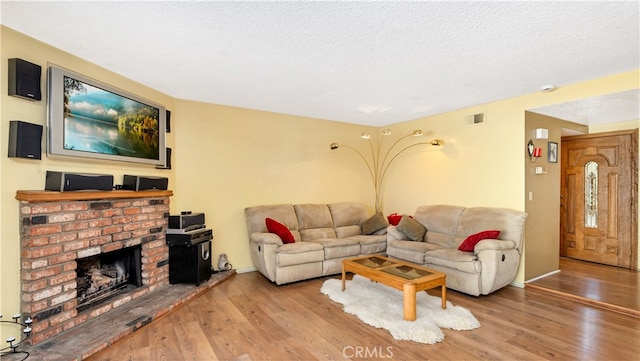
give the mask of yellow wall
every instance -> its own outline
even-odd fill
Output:
[[[208,226],[214,229],[214,266],[219,253],[226,252],[236,269],[252,269],[243,210],[247,206],[278,203],[326,203],[340,201],[353,201],[368,204],[373,212],[373,189],[365,166],[355,154],[347,149],[329,151],[330,142],[348,144],[367,152],[369,145],[358,137],[363,130],[375,133],[376,129],[343,123],[208,104],[172,98],[49,46],[2,27],[1,41],[0,90],[1,121],[0,134],[1,205],[0,210],[0,263],[1,276],[0,312],[7,314],[17,311],[19,306],[19,255],[18,203],[14,197],[18,189],[43,189],[45,170],[58,170],[113,174],[118,180],[125,173],[168,176],[173,192],[171,212],[186,210],[205,212]],[[383,213],[402,212],[411,213],[421,204],[443,203],[470,206],[484,205],[525,209],[525,165],[523,135],[525,131],[525,110],[552,104],[638,88],[639,71],[635,71],[559,88],[552,93],[537,93],[392,125],[393,140],[417,128],[423,129],[427,135],[421,140],[442,139],[447,143],[441,150],[415,148],[398,158],[390,169],[383,187]],[[155,170],[146,166],[72,159],[46,159],[34,161],[6,157],[8,122],[13,118],[45,125],[46,101],[33,102],[7,96],[7,58],[18,57],[44,66],[50,62],[166,105],[172,112],[172,131],[166,141],[174,150],[172,171]],[[486,111],[486,125],[465,125],[465,117],[481,111]],[[515,282],[522,283],[524,279],[524,261]]]
[[[15,198],[16,190],[44,190],[46,170],[77,172],[113,174],[115,183],[122,183],[122,174],[168,176],[170,187],[174,186],[173,172],[164,170],[156,170],[153,166],[75,158],[46,158],[46,129],[42,140],[43,160],[12,158],[7,157],[9,120],[17,120],[46,125],[46,71],[48,62],[125,90],[164,105],[169,109],[173,109],[175,102],[172,98],[57,49],[23,35],[5,27],[1,27],[0,68],[0,114],[1,118],[0,135],[0,169],[1,173],[0,190],[1,201],[0,214],[0,283],[1,290],[0,301],[0,313],[9,314],[19,312],[20,274],[20,250],[18,202]],[[9,58],[21,58],[41,66],[43,70],[41,84],[43,99],[39,101],[31,101],[7,95],[8,78],[7,63]],[[173,146],[173,137],[171,133],[167,139],[168,146]]]
[[[632,121],[620,122],[607,124],[595,125],[589,127],[589,133],[597,133],[622,130],[640,129],[640,120],[634,120]]]
[[[234,267],[241,270],[253,267],[248,248],[248,237],[244,215],[244,207],[268,204],[291,203],[327,203],[345,201],[373,204],[373,191],[369,179],[362,176],[367,169],[354,153],[329,150],[329,144],[334,141],[343,143],[358,139],[363,130],[374,131],[375,129],[343,123],[181,100],[176,102],[176,147],[175,152],[176,190],[174,206],[179,210],[205,212],[207,226],[214,229],[213,254],[214,267],[217,267],[217,258],[220,253],[226,253]]]
[[[640,71],[634,71],[561,87],[550,93],[539,92],[397,124],[391,127],[395,134],[407,134],[414,129],[421,129],[427,133],[427,139],[436,138],[445,140],[445,147],[439,152],[427,148],[411,150],[398,159],[391,168],[384,185],[384,213],[413,213],[418,205],[443,203],[467,206],[494,206],[525,210],[525,172],[527,165],[525,133],[525,111],[529,109],[633,89],[640,87]],[[485,112],[486,122],[482,125],[469,125],[467,119],[471,114]],[[525,257],[523,256],[514,284],[524,284]],[[533,213],[527,220],[527,227],[538,219]]]

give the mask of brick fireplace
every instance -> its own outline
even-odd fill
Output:
[[[61,192],[18,191],[16,197],[20,202],[21,274],[21,311],[24,316],[33,318],[33,332],[29,340],[34,345],[106,313],[129,302],[169,284],[168,251],[165,238],[171,191],[154,191]],[[114,253],[130,248],[140,257],[138,261],[140,284],[117,292],[111,297],[91,305],[78,308],[78,260]]]

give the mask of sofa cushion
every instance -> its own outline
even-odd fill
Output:
[[[447,205],[427,205],[418,207],[414,215],[414,219],[426,227],[431,232],[435,232],[455,236],[460,219],[465,209],[464,207]],[[487,230],[492,228],[483,228]]]
[[[294,205],[295,212],[298,222],[299,230],[318,228],[333,228],[334,226],[331,214],[327,205],[321,204],[300,204],[298,205]]]
[[[356,256],[360,254],[360,247],[359,243],[355,240],[347,238],[319,238],[311,241],[308,243],[314,243],[321,244],[324,250],[324,259],[329,259]]]
[[[422,252],[422,253],[430,251],[439,250],[444,249],[441,246],[425,242],[417,242],[406,240],[389,240],[388,243],[388,247],[404,249],[409,250],[415,252]]]
[[[332,228],[314,228],[310,229],[304,229],[300,231],[301,239],[306,242],[311,241],[322,238],[337,238],[335,230]]]
[[[287,227],[280,223],[270,218],[266,218],[265,221],[267,229],[269,233],[273,233],[279,236],[285,244],[290,243],[294,243],[295,240],[292,234]]]
[[[462,243],[464,239],[460,238],[447,234],[437,232],[433,232],[429,231],[425,236],[426,242],[436,244],[444,248],[457,249],[458,245]]]
[[[322,262],[324,259],[324,251],[321,244],[309,242],[298,242],[296,243],[284,244],[277,249],[276,254],[276,266],[281,267],[316,262]]]
[[[372,234],[373,235],[386,235],[388,227],[388,226],[384,228],[377,231]]]
[[[414,241],[423,241],[427,228],[409,216],[404,214],[397,226],[397,229],[406,235],[410,239]]]
[[[368,219],[361,224],[362,229],[362,233],[366,235],[371,235],[375,233],[380,230],[385,229],[388,225],[384,217],[381,212],[377,212]]]
[[[429,267],[429,264],[434,264],[447,267],[469,273],[481,273],[481,262],[477,260],[476,254],[472,253],[460,251],[456,249],[440,249],[440,250],[427,251],[424,257],[426,266]]]
[[[335,229],[336,238],[345,238],[357,235],[361,235],[362,234],[362,230],[360,226],[358,225],[353,225],[349,226],[345,226],[337,227]]]
[[[363,205],[358,203],[343,202],[341,203],[333,203],[328,205],[329,210],[332,218],[334,228],[346,226],[359,225],[369,217],[366,209]]]
[[[387,238],[386,233],[381,235],[359,235],[348,237],[349,239],[357,241],[360,245],[360,254],[372,254],[384,252],[386,250]]]
[[[386,232],[388,240],[409,240],[407,236],[403,233],[398,230],[396,226],[388,226],[386,230]]]
[[[416,242],[408,240],[388,240],[386,252],[389,256],[396,258],[419,264],[424,264],[424,260],[425,252],[434,250],[443,249],[440,246],[424,242]]]
[[[462,242],[458,248],[458,250],[466,252],[473,252],[476,244],[482,240],[487,239],[497,239],[500,234],[500,230],[487,230],[469,236]]]
[[[299,229],[302,241],[309,241],[320,238],[336,238],[336,234],[333,225],[332,218],[327,205],[321,204],[302,204],[294,206],[295,211],[298,222]]]

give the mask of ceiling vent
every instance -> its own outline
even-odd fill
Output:
[[[485,114],[486,113],[482,112],[478,113],[468,116],[467,115],[464,119],[464,124],[472,125],[476,125],[485,124],[486,118]]]

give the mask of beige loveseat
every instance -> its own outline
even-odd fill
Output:
[[[511,283],[518,269],[523,242],[526,213],[509,209],[481,207],[469,208],[447,205],[419,206],[412,218],[424,227],[426,232],[422,238],[415,241],[410,240],[406,234],[398,230],[401,225],[406,227],[408,223],[401,221],[397,226],[389,226],[387,230],[387,254],[392,257],[423,265],[430,268],[444,272],[447,276],[447,287],[458,291],[477,296],[481,294],[486,295]],[[469,236],[488,230],[500,230],[498,239],[485,239],[476,244],[471,253],[457,250],[461,243]]]
[[[245,208],[245,215],[250,242],[250,251],[253,263],[258,270],[269,279],[279,285],[296,281],[340,273],[342,259],[367,254],[383,254],[386,248],[386,224],[382,215],[377,215],[383,222],[371,222],[375,217],[369,214],[363,205],[355,203],[335,203],[331,204],[301,204],[295,205],[287,204],[258,206]],[[265,218],[270,218],[287,227],[296,242],[286,244],[276,233],[268,233]],[[363,223],[366,231],[371,231],[371,223],[378,224],[378,231],[370,235],[363,234]]]

